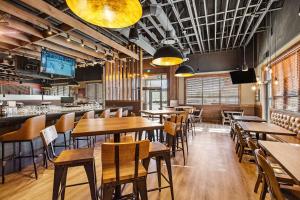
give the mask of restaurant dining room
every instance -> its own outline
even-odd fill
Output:
[[[300,0],[0,0],[0,200],[126,200],[300,200]]]

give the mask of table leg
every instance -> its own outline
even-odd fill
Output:
[[[115,135],[114,133],[114,142],[116,143],[120,142],[120,133],[116,133]]]
[[[266,140],[266,134],[264,133],[262,133],[262,140]]]
[[[115,199],[119,199],[121,196],[121,186],[119,185],[118,184],[115,188]],[[114,133],[114,142],[116,143],[120,142],[120,133],[116,133],[115,135]]]
[[[160,142],[164,142],[164,136],[163,129],[160,129]],[[164,116],[160,115],[160,124],[163,124],[163,117]]]

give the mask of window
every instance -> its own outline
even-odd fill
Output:
[[[239,104],[239,85],[233,85],[230,78],[228,74],[223,75],[207,76],[191,78],[186,78],[186,104],[195,105],[201,105],[222,104]]]
[[[273,108],[291,111],[296,111],[294,112],[300,111],[299,102],[299,76],[300,74],[299,69],[299,65],[300,51],[289,55],[280,60],[272,66],[272,87],[273,105],[272,103]]]

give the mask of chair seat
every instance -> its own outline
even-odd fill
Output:
[[[134,141],[134,140],[132,136],[130,135],[124,135],[120,137],[120,142],[125,143],[135,142]],[[110,143],[114,143],[114,138],[110,138],[108,142]]]
[[[134,176],[135,162],[129,162],[131,163],[120,164],[120,181],[124,181],[129,180],[134,178]],[[103,183],[111,183],[116,181],[116,178],[115,165],[113,164],[109,165],[104,165],[102,169],[102,179]],[[147,175],[147,172],[142,164],[143,163],[139,163],[138,172],[138,177],[142,177]]]
[[[292,184],[296,183],[294,181],[285,171],[272,157],[268,156],[267,159],[269,162],[274,171],[275,176],[278,182],[283,183],[284,185],[284,183],[288,184]]]
[[[299,200],[300,198],[300,187],[298,186],[281,186],[281,188],[280,188],[282,193],[285,198],[285,199],[290,200]]]
[[[21,141],[32,140],[28,138],[23,138],[23,134],[21,134],[17,131],[13,131],[11,132],[5,133],[4,135],[0,136],[0,141],[3,142],[17,141]]]
[[[150,142],[149,149],[149,154],[159,152],[166,151],[170,151],[169,147],[168,147],[165,145],[159,142]]]
[[[94,149],[88,148],[84,149],[79,149],[65,150],[61,152],[61,153],[55,161],[54,160],[55,165],[59,165],[78,164],[85,162],[92,161],[94,158]]]

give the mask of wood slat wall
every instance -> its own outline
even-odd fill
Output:
[[[140,61],[142,58],[143,54],[141,49],[134,45],[130,45],[128,48],[132,51],[140,55],[140,60],[137,60],[133,58],[115,58],[111,61],[107,61],[105,65],[105,71],[104,75],[105,85],[105,94],[106,100],[128,100],[137,101],[141,100],[141,89],[140,91],[142,81],[141,80],[143,73],[143,62]]]

